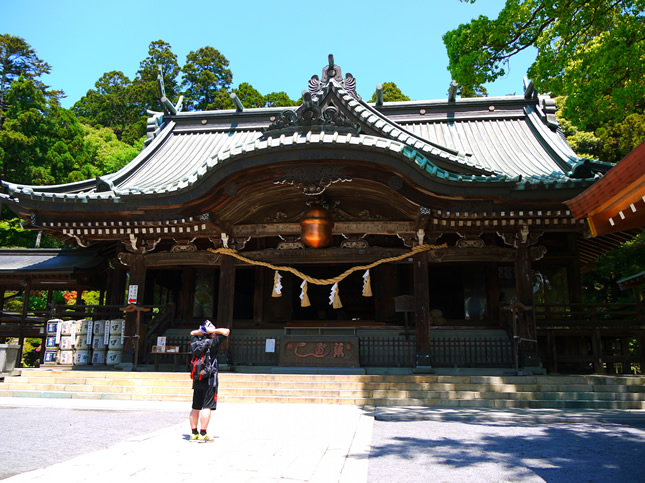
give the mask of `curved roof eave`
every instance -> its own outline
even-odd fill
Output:
[[[45,202],[61,202],[71,204],[102,206],[110,210],[116,210],[126,199],[136,205],[145,205],[147,200],[158,202],[160,198],[180,196],[188,192],[192,195],[199,194],[191,192],[208,178],[218,172],[220,179],[237,171],[233,163],[235,161],[263,155],[277,150],[285,152],[300,150],[308,146],[317,145],[316,152],[318,157],[328,159],[327,149],[357,151],[364,153],[379,153],[405,163],[399,170],[405,170],[407,174],[417,178],[416,182],[425,185],[430,182],[435,188],[442,185],[447,187],[468,186],[469,190],[489,192],[491,188],[511,191],[519,180],[501,175],[492,176],[466,175],[451,173],[439,167],[421,151],[395,140],[362,134],[357,136],[335,132],[308,132],[304,135],[298,132],[290,136],[270,137],[227,149],[204,161],[192,173],[173,183],[156,189],[141,189],[118,190],[108,193],[94,192],[87,194],[67,194],[31,192],[19,189],[12,193],[18,203],[21,200],[29,205]],[[249,164],[245,162],[244,169],[248,168]],[[258,165],[266,163],[258,161]]]

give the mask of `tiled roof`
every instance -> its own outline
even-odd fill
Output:
[[[446,182],[470,182],[511,185],[519,190],[587,186],[595,180],[594,176],[576,177],[571,174],[579,160],[560,134],[547,123],[539,104],[521,96],[472,100],[389,103],[378,107],[364,102],[332,79],[327,87],[325,99],[341,105],[362,129],[359,133],[338,132],[324,126],[317,130],[305,128],[278,136],[262,135],[280,109],[273,108],[232,111],[178,113],[172,116],[154,115],[154,136],[137,157],[120,171],[95,180],[49,187],[23,186],[3,181],[3,198],[8,199],[54,200],[75,203],[116,203],[128,197],[161,196],[190,189],[197,182],[238,159],[271,151],[302,149],[314,144],[317,150],[334,149],[356,149],[388,153],[410,163],[427,176]]]

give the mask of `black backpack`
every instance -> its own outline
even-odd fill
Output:
[[[191,344],[192,359],[191,360],[191,371],[190,375],[192,380],[208,380],[211,376],[217,372],[217,361],[215,358],[211,358],[211,352],[210,350],[212,342],[209,338],[201,337],[193,337]]]

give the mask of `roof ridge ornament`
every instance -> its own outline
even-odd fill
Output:
[[[328,64],[322,70],[322,79],[315,75],[312,76],[308,83],[308,89],[310,94],[315,97],[323,97],[326,92],[329,85],[333,80],[355,98],[359,97],[356,91],[356,80],[351,73],[347,73],[343,80],[341,67],[335,64],[333,54],[329,54],[328,59]]]
[[[271,118],[271,123],[265,130],[263,134],[264,139],[270,136],[274,136],[282,134],[292,134],[302,129],[303,127],[313,132],[321,132],[331,128],[331,131],[342,133],[350,133],[356,135],[360,134],[360,126],[352,122],[337,108],[332,105],[322,108],[317,104],[318,98],[314,98],[311,93],[307,91],[303,91],[302,95],[303,103],[295,110],[291,109],[287,109],[277,116]]]
[[[183,109],[183,101],[184,97],[182,94],[179,98],[178,102],[174,106],[172,103],[166,96],[164,81],[163,76],[162,66],[159,64],[157,64],[158,70],[157,79],[160,91],[160,102],[165,114],[175,115]]]

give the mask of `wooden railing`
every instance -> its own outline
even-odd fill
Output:
[[[508,339],[496,337],[473,338],[454,337],[431,339],[431,362],[434,367],[512,367],[514,362],[512,342]]]
[[[359,342],[360,354],[360,362],[361,366],[401,367],[414,367],[416,359],[416,343],[414,337],[361,337]]]
[[[231,336],[228,342],[228,346],[230,357],[230,363],[240,365],[258,365],[277,366],[279,363],[280,337],[275,337],[275,348],[274,352],[266,352],[266,343],[267,337],[255,336]]]
[[[0,311],[0,337],[11,337],[18,338],[31,337],[35,338],[44,337],[45,333],[45,322],[51,318],[51,311],[43,310],[34,310],[24,314],[20,312],[4,311]]]

